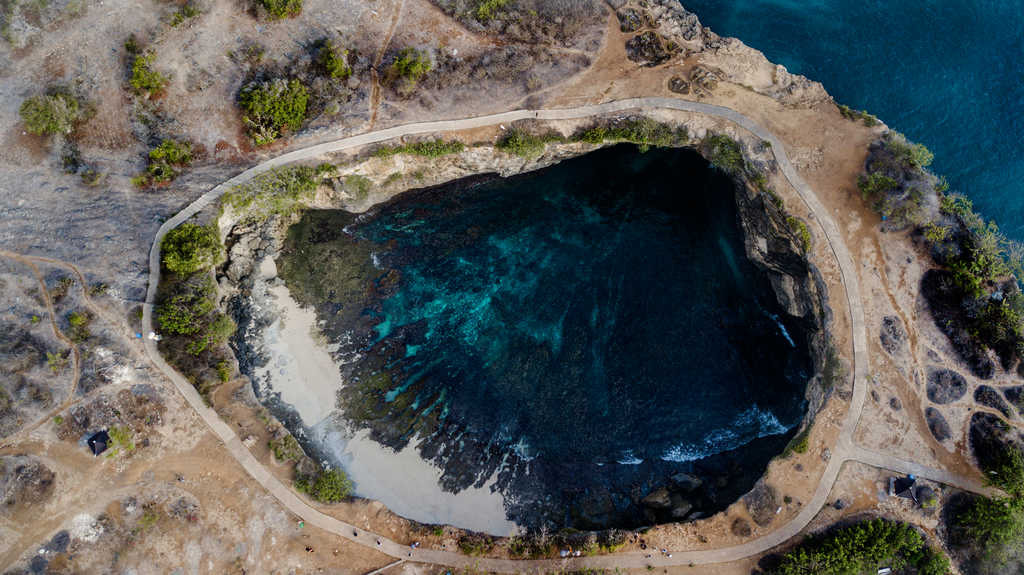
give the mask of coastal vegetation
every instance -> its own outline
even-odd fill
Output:
[[[573,140],[597,145],[607,142],[629,142],[637,145],[641,152],[646,151],[652,147],[680,147],[685,145],[689,142],[688,132],[685,126],[674,126],[668,123],[657,121],[645,116],[637,116],[618,121],[603,122],[581,131],[573,136]]]
[[[861,121],[866,126],[871,127],[879,124],[880,123],[877,117],[863,110],[856,110],[840,103],[838,106],[840,113],[843,117],[852,121]]]
[[[811,537],[783,555],[776,567],[768,570],[769,575],[854,575],[880,572],[879,569],[888,567],[895,573],[914,573],[918,575],[946,575],[950,573],[950,562],[942,552],[928,545],[920,533],[909,525],[881,519],[873,519],[833,530],[821,535]]]
[[[872,145],[864,172],[858,183],[861,193],[881,215],[886,225],[896,229],[910,229],[929,249],[933,259],[941,268],[927,273],[922,283],[922,289],[938,327],[942,330],[979,377],[990,378],[994,372],[994,365],[985,350],[993,350],[1007,370],[1017,364],[1024,354],[1024,299],[1016,280],[1021,277],[1024,248],[1004,236],[995,225],[975,212],[967,197],[947,192],[948,185],[927,170],[934,156],[924,146],[908,142],[900,133],[888,132]]]
[[[322,167],[296,166],[280,168],[256,176],[247,183],[238,185],[226,193],[222,199],[222,204],[239,211],[244,211],[248,219],[263,220],[274,215],[283,216],[294,214],[313,198],[319,184],[327,177],[333,175],[334,167],[328,164]]]
[[[950,539],[953,546],[964,555],[965,564],[971,567],[968,571],[986,574],[1017,572],[1024,567],[1024,458],[1008,427],[998,419],[997,433],[984,442],[988,445],[981,447],[972,432],[972,448],[976,451],[981,469],[990,485],[1001,490],[1001,494],[991,497],[978,496],[970,498],[964,505],[956,506],[950,513]]]
[[[460,153],[465,149],[465,145],[461,141],[455,140],[447,140],[435,139],[393,146],[381,146],[374,151],[375,157],[388,157],[399,154],[408,154],[434,158],[446,155]]]
[[[163,256],[163,264],[167,270],[179,275],[189,275],[203,269],[211,266],[218,262],[221,256],[222,247],[217,230],[211,226],[202,226],[192,223],[184,223],[166,234],[161,244],[161,252]]]
[[[337,503],[350,496],[353,490],[353,486],[351,481],[342,469],[331,469],[321,470],[313,476],[301,475],[295,480],[295,487],[300,491],[307,494],[317,501],[324,503]]]
[[[287,131],[295,131],[299,129],[306,118],[309,93],[305,85],[297,79],[276,78],[271,80],[251,83],[242,89],[237,101],[244,114],[243,119],[250,137],[257,146],[269,144]]]
[[[57,88],[51,88],[47,93],[30,97],[23,101],[19,109],[19,113],[27,131],[32,134],[39,135],[69,134],[83,117],[83,105],[68,91]]]
[[[162,265],[170,274],[160,283],[155,316],[162,336],[160,350],[206,398],[223,380],[224,364],[230,353],[224,346],[228,337],[235,332],[235,324],[229,317],[217,310],[215,301],[216,289],[212,268],[223,258],[223,248],[216,227],[185,223],[167,233],[161,244]]]

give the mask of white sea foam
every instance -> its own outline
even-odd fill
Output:
[[[777,315],[768,313],[768,315],[776,324],[779,328],[782,334],[792,347],[796,347],[794,340],[792,339],[785,326],[778,317]]]
[[[617,461],[618,464],[625,465],[637,465],[643,462],[644,460],[635,456],[634,450],[626,450]]]
[[[701,459],[717,454],[735,449],[755,439],[784,433],[790,429],[783,425],[772,412],[760,409],[755,403],[752,407],[741,413],[727,426],[712,430],[698,443],[682,443],[669,449],[660,458],[666,461],[683,462]]]

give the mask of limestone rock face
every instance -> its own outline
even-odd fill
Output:
[[[666,488],[660,488],[645,496],[640,502],[645,506],[654,509],[667,509],[673,506],[669,490]]]
[[[703,482],[700,478],[690,474],[684,473],[679,473],[672,476],[671,479],[672,483],[679,489],[683,491],[691,491],[695,490],[701,486]]]

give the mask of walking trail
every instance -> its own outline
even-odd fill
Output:
[[[167,221],[158,230],[149,255],[149,281],[142,324],[144,334],[152,331],[154,304],[161,271],[160,244],[166,233],[211,204],[229,189],[273,168],[339,151],[410,135],[470,129],[525,119],[554,120],[577,119],[629,110],[669,109],[703,114],[729,121],[770,144],[780,170],[812,212],[814,221],[820,226],[839,265],[849,307],[854,349],[854,387],[852,399],[831,457],[813,495],[796,517],[776,530],[739,545],[707,550],[673,551],[671,558],[661,555],[649,558],[639,552],[562,559],[520,560],[470,557],[453,551],[410,548],[320,512],[280,481],[243,445],[233,429],[208,407],[193,386],[161,357],[154,340],[145,338],[145,348],[152,361],[172,382],[245,470],[287,509],[308,523],[398,559],[462,568],[511,573],[541,573],[555,570],[635,568],[727,562],[762,553],[797,535],[822,508],[845,461],[855,461],[903,473],[909,473],[976,493],[988,493],[987,488],[974,480],[856,446],[853,438],[867,394],[868,349],[864,313],[854,262],[834,221],[811,189],[797,173],[786,154],[783,143],[753,120],[730,108],[669,98],[653,97],[620,100],[600,104],[561,109],[519,110],[471,118],[414,123],[360,134],[288,152],[257,165],[216,186]]]

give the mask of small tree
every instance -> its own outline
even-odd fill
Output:
[[[47,95],[39,95],[28,98],[22,103],[19,112],[27,131],[36,135],[66,134],[71,132],[76,122],[82,118],[82,112],[80,104],[74,97],[66,93],[58,92]]]
[[[161,244],[161,249],[163,253],[163,264],[171,272],[181,275],[188,275],[207,267],[214,265],[219,259],[222,247],[217,230],[211,226],[201,226],[190,223],[185,223],[167,233]]]
[[[317,63],[328,76],[335,79],[347,79],[352,73],[347,61],[348,51],[344,50],[339,51],[335,46],[332,41],[326,40],[321,47],[318,53],[317,59]]]
[[[156,95],[163,91],[169,80],[157,71],[153,69],[152,64],[156,57],[155,51],[147,51],[135,56],[132,65],[130,84],[135,93],[141,95]]]
[[[247,126],[249,134],[257,145],[263,145],[275,141],[284,129],[294,131],[300,128],[306,116],[309,95],[305,86],[297,80],[275,79],[267,82],[250,84],[242,90],[239,96],[239,103],[245,114],[244,120]]]

